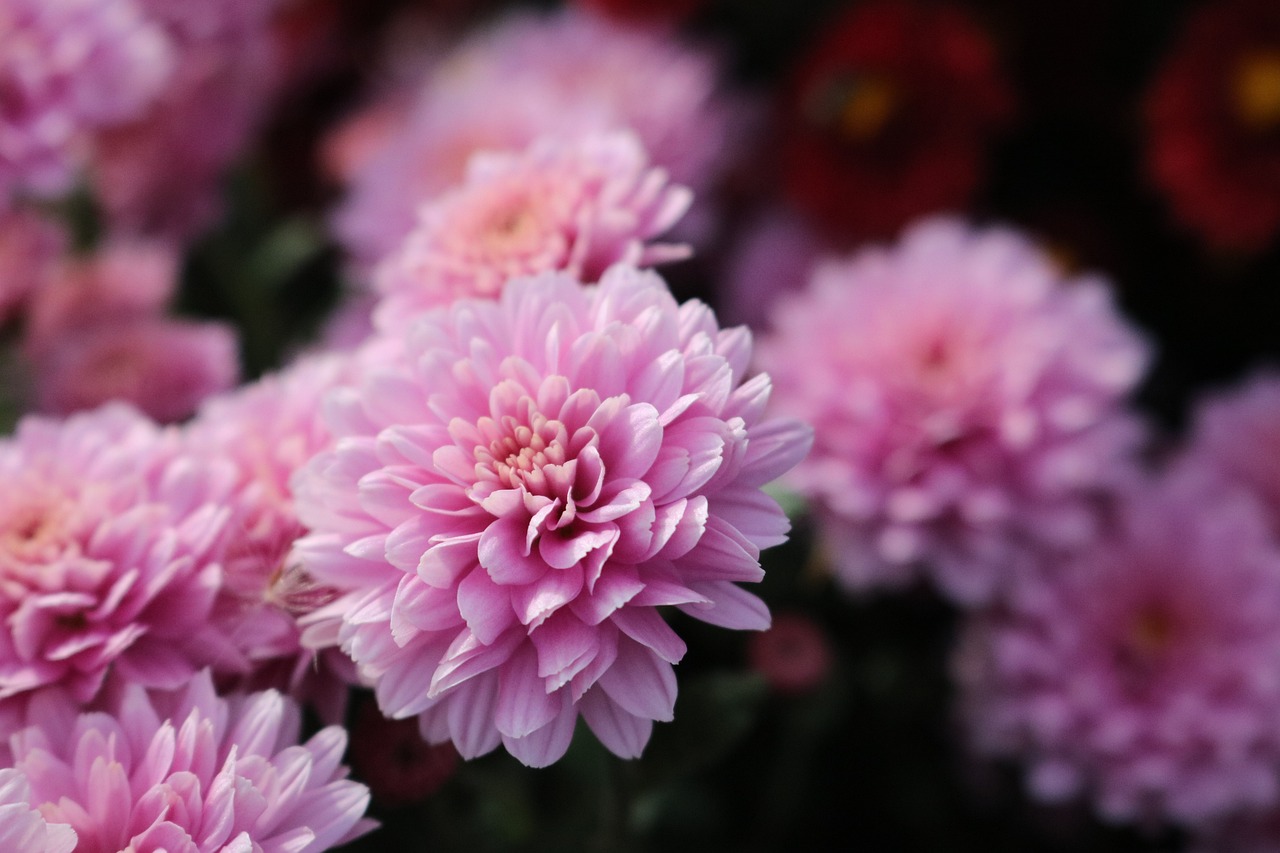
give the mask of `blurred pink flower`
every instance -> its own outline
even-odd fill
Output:
[[[821,628],[811,618],[799,613],[777,614],[769,630],[751,636],[748,649],[751,668],[763,675],[773,689],[781,693],[799,694],[813,690],[825,679],[831,669],[833,656],[830,642]]]
[[[30,784],[29,802],[49,820],[69,824],[79,836],[78,850],[207,853],[290,850],[309,853],[332,849],[374,827],[363,817],[368,801],[368,789],[349,779],[340,763],[346,743],[345,731],[333,725],[299,745],[300,715],[291,701],[274,691],[222,699],[216,696],[207,671],[171,695],[150,695],[135,683],[125,687],[105,712],[77,714],[68,706],[51,704],[38,715],[38,723],[12,736],[15,767]]]
[[[760,346],[760,363],[777,382],[776,410],[815,423],[815,451],[791,476],[789,484],[818,504],[823,534],[841,580],[853,589],[906,582],[922,570],[958,603],[977,603],[990,598],[1022,542],[1038,547],[1070,547],[1089,540],[1096,522],[1091,499],[1113,488],[1133,466],[1125,464],[1142,434],[1134,421],[1120,412],[1121,401],[1142,375],[1148,354],[1141,337],[1118,316],[1103,282],[1086,278],[1064,281],[1044,254],[1017,233],[1004,230],[975,231],[956,221],[938,219],[911,228],[897,247],[868,249],[850,259],[820,265],[807,292],[781,301],[775,315],[775,333]]]
[[[163,30],[147,19],[134,0],[6,0],[0,4],[0,87],[4,104],[0,109],[0,206],[17,191],[51,196],[70,189],[74,174],[83,159],[86,135],[98,128],[130,119],[144,108],[166,82],[173,62],[173,49]]]
[[[31,803],[30,788],[24,775],[15,768],[0,769],[0,849],[22,853],[72,853],[77,843],[77,836],[68,824],[50,823]]]
[[[671,720],[677,687],[672,668],[686,649],[657,609],[670,604],[705,622],[737,629],[764,629],[770,622],[764,603],[737,585],[760,580],[759,549],[785,541],[788,519],[760,487],[791,467],[808,448],[808,430],[795,422],[761,419],[770,388],[767,375],[744,381],[751,341],[745,329],[720,330],[709,308],[694,301],[679,307],[658,275],[618,265],[589,287],[562,273],[511,281],[496,301],[464,300],[426,314],[406,335],[402,359],[369,370],[358,387],[334,392],[326,410],[338,444],[305,467],[294,482],[300,518],[311,530],[295,551],[308,573],[346,594],[310,617],[304,643],[342,645],[374,686],[383,713],[399,718],[417,715],[428,742],[453,741],[464,757],[476,757],[502,744],[523,763],[543,767],[564,754],[580,713],[607,748],[626,758],[640,755],[655,720]]]
[[[1229,486],[1195,466],[1183,465],[1174,473],[1131,494],[1121,506],[1116,531],[1066,561],[1044,566],[1042,576],[1020,580],[999,605],[971,625],[956,662],[967,719],[980,752],[1018,757],[1029,765],[1028,785],[1035,798],[1052,802],[1087,795],[1107,819],[1145,823],[1166,818],[1187,825],[1277,805],[1280,787],[1280,553],[1259,507],[1246,492]]]
[[[1205,397],[1197,405],[1192,435],[1186,453],[1205,463],[1216,466],[1224,476],[1251,489],[1263,503],[1274,531],[1280,533],[1280,460],[1274,450],[1280,446],[1280,373],[1266,372],[1254,376],[1237,388]]]
[[[726,321],[746,324],[757,330],[768,329],[773,313],[773,306],[781,295],[802,290],[809,281],[818,260],[831,252],[827,243],[801,218],[781,210],[770,210],[749,223],[737,240],[723,278],[722,311]]]
[[[379,267],[374,283],[384,296],[374,313],[375,326],[392,334],[404,329],[423,311],[465,297],[495,298],[508,279],[561,269],[583,282],[594,282],[614,263],[645,266],[686,257],[688,246],[649,242],[673,226],[688,207],[692,196],[686,188],[669,184],[663,170],[650,167],[639,141],[628,132],[587,137],[571,144],[542,139],[521,153],[475,154],[463,185],[422,208],[415,231]]]
[[[207,399],[185,432],[191,450],[231,461],[238,474],[232,501],[231,533],[223,561],[225,580],[215,617],[254,666],[245,683],[257,689],[275,686],[299,700],[313,702],[326,722],[340,722],[346,705],[347,684],[356,679],[348,658],[336,649],[313,652],[301,648],[297,617],[334,598],[332,591],[316,586],[290,559],[291,547],[304,530],[297,517],[289,481],[292,475],[332,441],[320,415],[322,397],[350,372],[346,359],[336,356],[304,358],[285,369],[230,392]]]
[[[97,696],[107,677],[154,688],[182,685],[204,664],[234,670],[243,664],[230,639],[208,620],[222,577],[220,559],[224,545],[233,472],[222,461],[185,454],[176,433],[160,429],[125,405],[114,405],[60,422],[34,417],[23,418],[13,436],[0,443],[0,476],[8,486],[0,495],[0,700],[7,722],[32,694],[48,688],[64,688],[74,702],[86,703]]]
[[[568,141],[589,133],[629,129],[636,132],[654,164],[666,169],[674,180],[701,193],[720,173],[732,148],[730,125],[736,118],[735,107],[718,94],[718,71],[714,57],[679,45],[666,30],[620,24],[581,10],[569,8],[553,15],[515,14],[469,39],[429,69],[406,122],[354,174],[349,195],[334,219],[338,236],[361,264],[374,264],[396,248],[413,226],[416,207],[463,180],[465,164],[477,150],[521,150],[536,139],[551,136]]]
[[[34,357],[33,368],[37,409],[44,413],[63,415],[95,407],[113,399],[131,403],[160,422],[173,423],[192,415],[202,399],[233,386],[239,376],[238,349],[234,328],[220,322],[196,322],[154,317],[100,325],[69,335]]]
[[[36,292],[66,250],[68,239],[64,229],[53,221],[23,210],[0,213],[0,323],[6,322],[22,309],[31,295]]]

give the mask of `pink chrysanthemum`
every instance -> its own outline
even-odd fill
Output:
[[[326,721],[340,721],[346,702],[347,684],[354,680],[349,660],[336,649],[317,653],[301,648],[296,617],[332,600],[332,593],[312,583],[288,558],[295,541],[305,530],[297,518],[288,479],[332,441],[320,415],[322,396],[346,377],[350,369],[345,358],[332,356],[303,359],[281,372],[205,402],[186,432],[191,449],[231,461],[239,472],[232,505],[231,535],[224,558],[225,581],[215,620],[222,622],[254,667],[247,682],[255,687],[272,686],[315,704]]]
[[[5,94],[0,109],[0,200],[17,190],[48,194],[67,190],[77,164],[76,147],[83,143],[86,132],[133,117],[155,96],[167,78],[173,60],[171,46],[163,31],[148,20],[133,0],[5,0],[0,5],[0,90]]]
[[[23,774],[12,768],[0,769],[0,849],[22,853],[72,853],[77,843],[77,836],[69,825],[56,823],[50,824],[42,814],[31,805],[30,788]]]
[[[241,660],[227,637],[208,620],[223,575],[219,563],[228,513],[225,507],[233,480],[228,465],[183,453],[177,434],[161,430],[125,406],[112,406],[60,422],[31,417],[21,421],[14,436],[0,443],[0,476],[7,485],[0,496],[0,707],[11,717],[11,703],[23,703],[32,693],[58,685],[80,703],[94,699],[108,676],[147,686],[171,688],[184,682],[204,664],[237,669]]]
[[[777,408],[816,424],[816,450],[791,478],[793,487],[818,502],[827,542],[841,579],[853,588],[905,581],[923,569],[955,600],[973,604],[991,596],[1020,541],[1042,546],[1069,546],[1087,540],[1093,526],[1089,496],[1113,487],[1140,432],[1131,420],[1116,414],[1120,401],[1142,375],[1147,350],[1134,331],[1118,317],[1103,283],[1088,279],[1063,281],[1046,256],[1018,234],[1001,230],[974,232],[957,221],[935,220],[913,228],[894,249],[874,249],[818,268],[808,293],[784,300],[775,315],[776,332],[761,345],[761,364],[778,382]]]
[[[1277,804],[1280,784],[1280,555],[1259,507],[1248,494],[1188,465],[1132,495],[1121,507],[1116,531],[1073,558],[1015,586],[1003,603],[975,623],[962,646],[957,668],[965,693],[967,715],[980,751],[1020,757],[1029,764],[1029,787],[1037,798],[1053,801],[1088,794],[1107,819],[1129,821],[1168,819],[1189,824]]]
[[[623,757],[641,753],[655,720],[671,720],[677,686],[672,668],[686,649],[656,608],[670,604],[703,621],[737,629],[762,629],[770,623],[765,604],[736,584],[760,580],[759,549],[785,540],[787,518],[760,487],[791,467],[808,447],[808,430],[796,423],[761,419],[771,385],[764,374],[743,383],[751,345],[746,329],[720,330],[707,306],[694,302],[678,306],[657,274],[614,266],[596,286],[584,286],[562,273],[511,281],[496,301],[464,300],[425,315],[408,333],[401,363],[370,371],[359,387],[331,396],[329,415],[339,443],[306,467],[295,482],[300,517],[312,529],[295,550],[308,572],[346,594],[316,615],[304,642],[341,644],[375,688],[382,711],[392,717],[419,715],[423,734],[431,743],[451,739],[467,758],[503,745],[526,765],[546,765],[563,755],[579,714],[607,747]]]
[[[1247,487],[1260,499],[1267,510],[1274,529],[1280,533],[1280,460],[1274,451],[1280,444],[1280,374],[1268,372],[1256,376],[1237,389],[1208,397],[1198,404],[1189,453],[1217,467],[1226,477]]]
[[[218,699],[207,671],[176,693],[151,697],[138,685],[128,685],[106,711],[78,715],[68,706],[51,703],[41,708],[37,723],[10,738],[16,766],[30,784],[29,802],[50,821],[68,824],[79,837],[77,851],[221,853],[232,851],[291,851],[316,853],[335,847],[373,828],[363,817],[369,799],[366,787],[350,780],[340,763],[347,739],[340,727],[329,727],[299,745],[300,714],[290,701],[275,691]]]
[[[547,135],[569,141],[590,133],[630,129],[638,135],[654,164],[667,170],[673,179],[700,192],[717,176],[724,161],[733,112],[717,94],[717,68],[711,56],[676,45],[665,31],[618,24],[572,7],[552,16],[517,14],[472,38],[432,68],[405,125],[357,170],[348,199],[336,215],[335,226],[344,243],[363,264],[374,263],[393,251],[413,226],[417,206],[461,181],[470,156],[478,150],[518,150]]]
[[[541,140],[522,153],[478,154],[472,159],[464,185],[421,209],[417,226],[401,247],[380,266],[375,284],[385,297],[375,311],[375,324],[385,332],[399,333],[422,311],[465,297],[494,298],[508,279],[562,269],[583,282],[594,282],[614,263],[645,266],[686,257],[687,246],[647,242],[669,229],[686,211],[693,197],[686,188],[669,184],[662,169],[650,168],[640,142],[629,133],[592,136],[574,144]]]

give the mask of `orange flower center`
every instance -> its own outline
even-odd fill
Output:
[[[807,105],[807,113],[816,124],[832,128],[843,137],[853,142],[865,142],[879,135],[890,122],[901,103],[901,94],[898,86],[889,77],[875,74],[854,74],[838,78],[817,92]]]
[[[1248,54],[1239,61],[1233,80],[1233,95],[1236,112],[1239,118],[1246,126],[1259,131],[1271,131],[1280,128],[1280,51],[1266,51]]]

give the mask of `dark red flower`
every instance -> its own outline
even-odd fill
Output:
[[[1280,5],[1271,0],[1231,0],[1203,6],[1191,15],[1158,74],[1145,102],[1148,137],[1147,169],[1154,183],[1164,192],[1176,218],[1215,248],[1252,251],[1265,247],[1280,230]]]
[[[856,6],[831,24],[792,76],[783,101],[781,152],[784,188],[792,202],[847,238],[884,237],[922,213],[963,206],[983,179],[988,142],[1010,115],[1013,99],[997,66],[994,44],[986,33],[959,7],[900,0],[884,0]]]
[[[823,630],[808,617],[793,613],[776,615],[769,630],[752,635],[748,651],[751,668],[763,675],[771,688],[780,693],[794,694],[807,692],[817,687],[825,678],[832,664],[832,653],[829,640]]]
[[[460,757],[450,742],[437,745],[427,744],[421,736],[416,718],[393,720],[383,717],[374,701],[366,700],[361,704],[351,733],[350,754],[353,775],[368,786],[375,802],[388,807],[402,806],[420,801],[437,792],[454,774]]]
[[[705,5],[705,0],[577,0],[577,5],[623,20],[666,21],[682,21],[691,17]]]

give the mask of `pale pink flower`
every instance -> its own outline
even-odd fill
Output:
[[[0,323],[7,321],[25,307],[29,297],[39,289],[47,276],[51,274],[67,247],[68,239],[64,230],[53,221],[23,210],[0,213]]]
[[[657,609],[667,604],[714,625],[763,630],[770,622],[765,604],[737,584],[760,580],[759,549],[785,541],[788,519],[760,487],[791,467],[808,447],[808,429],[789,421],[762,419],[771,383],[763,374],[744,382],[751,343],[746,329],[720,330],[709,308],[694,301],[679,307],[658,275],[620,266],[607,271],[597,286],[584,286],[563,273],[510,281],[497,300],[462,300],[428,313],[406,334],[401,358],[368,370],[358,387],[333,392],[326,411],[338,443],[302,469],[294,484],[300,518],[312,531],[298,542],[295,554],[318,581],[344,590],[344,596],[312,615],[303,642],[340,645],[357,663],[388,717],[418,716],[427,741],[452,740],[466,758],[503,745],[526,765],[549,765],[565,752],[579,714],[607,747],[620,756],[639,756],[656,720],[671,720],[676,693],[674,671],[686,648]]]
[[[1280,533],[1280,459],[1275,449],[1280,448],[1280,374],[1268,371],[1256,375],[1237,388],[1208,396],[1197,404],[1191,440],[1186,453],[1218,468],[1224,476],[1251,489],[1267,509],[1274,530]]]
[[[956,665],[972,736],[980,752],[1019,758],[1028,765],[1028,785],[1035,798],[1050,801],[1087,796],[1106,819],[1146,823],[1160,819],[1195,825],[1243,811],[1274,807],[1280,800],[1280,556],[1261,508],[1249,494],[1187,464],[1158,482],[1138,489],[1121,504],[1115,530],[1076,556],[1039,567],[1039,577],[1023,576],[996,607],[975,621],[964,640]]]
[[[280,372],[205,401],[186,431],[187,442],[194,452],[210,454],[235,464],[237,480],[232,501],[231,534],[223,560],[225,580],[215,617],[254,666],[246,682],[255,687],[274,686],[299,699],[314,702],[326,721],[340,721],[346,703],[347,685],[355,679],[348,659],[335,648],[318,652],[302,649],[296,618],[333,599],[334,593],[314,584],[289,557],[293,544],[304,531],[295,511],[289,478],[332,441],[320,415],[322,397],[350,373],[347,360],[338,356],[306,357]]]
[[[129,408],[118,404],[60,422],[34,417],[23,418],[13,436],[0,443],[0,477],[8,485],[0,494],[0,702],[7,724],[15,721],[13,710],[39,691],[58,687],[82,704],[96,697],[108,677],[147,686],[174,688],[206,664],[233,671],[244,665],[230,640],[208,618],[223,578],[220,561],[229,513],[227,505],[234,474],[224,462],[184,452],[177,433],[162,430]]]
[[[465,297],[495,298],[508,279],[562,269],[582,282],[594,282],[615,262],[642,267],[687,256],[689,247],[650,242],[677,222],[688,207],[692,196],[686,188],[669,184],[664,171],[650,167],[638,140],[628,132],[589,137],[573,144],[542,139],[521,153],[476,154],[462,186],[422,208],[417,226],[401,246],[380,265],[374,282],[384,297],[374,312],[375,325],[391,334],[404,329],[422,311]]]
[[[46,413],[63,415],[95,407],[112,400],[129,402],[160,422],[173,423],[190,416],[204,398],[234,386],[239,374],[238,346],[233,326],[218,322],[198,322],[155,317],[95,326],[64,338],[35,357],[33,363],[37,410]]]
[[[50,196],[68,190],[85,153],[86,136],[97,128],[127,120],[142,110],[166,82],[173,62],[173,49],[163,30],[147,19],[135,0],[3,0],[0,4],[0,92],[4,92],[0,115],[0,203],[16,191]]]
[[[709,54],[682,46],[665,30],[620,24],[579,9],[567,8],[553,15],[515,14],[472,37],[431,67],[404,124],[353,174],[349,196],[335,216],[335,230],[360,264],[374,264],[396,248],[413,226],[416,207],[462,180],[466,164],[476,150],[521,150],[535,140],[549,136],[569,141],[591,133],[629,129],[637,134],[654,164],[667,170],[674,180],[701,193],[722,170],[737,109],[719,95],[717,62]]]
[[[11,736],[16,769],[24,774],[30,786],[29,803],[50,820],[66,824],[79,836],[78,850],[141,853],[229,853],[233,851],[291,851],[315,853],[333,848],[373,828],[363,817],[368,801],[368,789],[349,779],[341,761],[346,742],[345,731],[332,725],[299,745],[300,715],[295,705],[275,691],[219,699],[207,670],[173,693],[149,696],[139,685],[129,684],[100,711],[77,715],[72,708],[52,703],[41,709],[35,724]]]
[[[788,482],[817,504],[826,544],[839,576],[851,589],[906,582],[922,570],[959,603],[988,600],[1020,547],[1073,547],[1089,539],[1095,527],[1094,499],[1112,490],[1133,468],[1127,461],[1142,433],[1120,405],[1142,374],[1148,355],[1140,336],[1118,316],[1104,282],[1089,278],[1063,280],[1048,258],[1021,235],[1005,230],[974,231],[954,220],[933,220],[909,230],[897,247],[868,249],[848,260],[820,265],[807,292],[783,300],[774,315],[776,332],[761,343],[760,363],[777,382],[776,408],[816,424],[815,451]]]
[[[72,853],[77,843],[77,836],[68,824],[51,823],[30,803],[30,788],[24,775],[15,768],[0,769],[0,849],[22,853]]]

